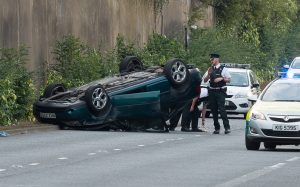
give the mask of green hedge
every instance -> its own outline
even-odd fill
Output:
[[[0,51],[0,125],[10,125],[16,123],[20,120],[33,120],[32,109],[32,104],[35,97],[35,91],[30,73],[26,70],[25,65],[27,54],[27,50],[25,47],[21,47],[17,49],[9,49],[1,48]]]

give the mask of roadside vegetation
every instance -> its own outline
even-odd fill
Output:
[[[33,80],[34,74],[27,71],[25,65],[27,58],[27,47],[22,47],[15,49],[6,49],[0,48],[0,125],[9,125],[14,124],[21,120],[33,120],[32,109],[32,103],[42,92],[46,85],[56,82],[62,83],[69,88],[81,85],[100,78],[118,73],[118,65],[125,56],[132,55],[138,56],[146,66],[155,65],[161,65],[171,58],[181,58],[190,64],[195,64],[203,73],[210,65],[208,54],[214,52],[220,54],[222,62],[229,63],[245,63],[251,65],[263,84],[273,79],[276,75],[277,68],[290,62],[295,56],[299,56],[300,46],[300,30],[299,9],[300,5],[297,0],[259,0],[234,0],[230,1],[224,0],[201,0],[201,8],[195,9],[190,16],[189,26],[193,25],[202,15],[203,7],[210,5],[215,6],[217,21],[215,28],[199,29],[190,29],[190,37],[187,50],[184,47],[182,35],[175,38],[169,38],[163,35],[153,33],[146,44],[140,48],[131,41],[125,40],[124,36],[117,36],[115,48],[104,52],[90,46],[72,35],[68,35],[57,41],[52,50],[55,56],[51,65],[45,65],[39,84],[39,88],[34,87]],[[157,1],[165,3],[168,1]]]

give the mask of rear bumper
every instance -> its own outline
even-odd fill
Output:
[[[52,102],[38,101],[33,104],[33,113],[35,117],[38,121],[42,123],[57,124],[67,124],[65,123],[71,124],[78,125],[86,121],[89,121],[92,117],[88,110],[86,105],[85,102],[80,101],[74,102],[76,103],[60,102]],[[79,122],[80,123],[75,123],[75,122]]]

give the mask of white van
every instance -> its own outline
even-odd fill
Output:
[[[261,91],[260,87],[259,82],[254,72],[246,68],[251,67],[248,65],[244,66],[240,64],[239,65],[235,64],[221,64],[227,67],[231,75],[231,82],[227,84],[227,97],[225,101],[225,107],[228,114],[243,114],[245,118],[248,111],[253,104],[247,98],[257,98]],[[205,83],[202,81],[201,87],[208,87],[209,81]],[[206,113],[207,118],[211,113],[208,104],[208,109]],[[204,76],[204,78],[207,74],[207,71]],[[203,108],[200,106],[200,110]]]

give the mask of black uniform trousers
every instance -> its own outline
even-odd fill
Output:
[[[181,124],[183,129],[188,129],[190,128],[190,124],[192,121],[192,129],[198,129],[198,122],[200,114],[200,111],[197,104],[195,106],[193,111],[191,113],[190,110],[192,102],[193,101],[188,101],[190,102],[184,107],[182,115],[182,119]]]
[[[218,89],[218,90],[209,89],[209,102],[213,116],[215,130],[220,130],[220,125],[218,121],[218,112],[219,112],[223,121],[223,124],[225,129],[230,129],[229,120],[228,121],[227,113],[225,109],[225,103],[226,93],[223,91]]]

